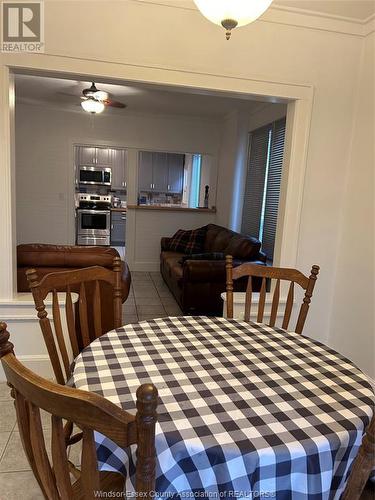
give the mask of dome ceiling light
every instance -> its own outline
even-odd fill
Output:
[[[105,106],[101,101],[97,100],[92,96],[91,96],[87,98],[88,99],[82,101],[81,104],[82,108],[87,112],[91,113],[92,114],[96,114],[100,113],[104,110]]]
[[[228,41],[234,28],[246,25],[254,21],[264,13],[271,4],[273,0],[193,0],[201,13],[210,21],[225,28],[226,32],[226,38]]]

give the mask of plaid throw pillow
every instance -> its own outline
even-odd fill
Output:
[[[170,241],[169,248],[170,250],[187,254],[200,253],[202,252],[205,240],[206,233],[206,229],[198,229],[194,230],[178,230],[172,237]]]

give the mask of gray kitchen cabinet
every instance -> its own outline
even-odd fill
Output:
[[[142,151],[139,157],[139,174],[138,179],[139,191],[149,192],[176,193],[182,193],[184,173],[184,155],[175,153],[166,153]]]
[[[78,149],[78,161],[80,165],[95,165],[96,163],[96,149],[95,147],[87,146],[80,146],[76,149]]]
[[[183,189],[184,169],[184,159],[185,155],[172,153],[173,154],[168,154],[168,180],[167,191],[171,193],[181,193]]]
[[[153,153],[146,151],[141,151],[139,155],[139,162],[138,179],[139,191],[143,191],[148,192],[153,190]]]
[[[153,191],[160,192],[166,192],[168,184],[168,170],[167,153],[153,153],[152,163],[153,181]]]
[[[79,146],[78,149],[78,160],[80,165],[91,165],[106,166],[111,164],[111,158],[110,149],[107,147],[80,146]]]
[[[127,188],[127,182],[126,177],[127,171],[126,166],[126,150],[122,149],[110,149],[111,156],[112,178],[112,190],[123,190]]]
[[[126,239],[126,212],[111,211],[111,245],[120,246],[124,246]]]
[[[96,164],[100,166],[102,165],[106,166],[111,164],[111,154],[112,150],[110,148],[106,147],[96,147]]]

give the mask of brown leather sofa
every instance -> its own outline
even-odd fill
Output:
[[[28,292],[30,291],[26,277],[26,269],[35,268],[40,279],[48,273],[66,270],[75,270],[96,265],[111,269],[113,265],[113,258],[119,254],[115,249],[107,247],[87,246],[62,246],[46,244],[22,244],[17,246],[17,284],[18,292]],[[101,292],[102,320],[103,333],[113,329],[114,325],[114,312],[112,299],[113,297],[111,288],[108,283],[100,282],[100,288]],[[125,302],[129,294],[131,279],[130,271],[126,263],[122,262],[122,302]],[[92,294],[87,290],[88,313],[93,306]],[[88,314],[89,318],[93,317],[93,314]]]
[[[222,315],[223,305],[221,294],[226,288],[226,279],[225,260],[188,260],[182,261],[183,254],[169,250],[169,238],[164,237],[161,241],[160,270],[165,281],[184,313],[189,314]],[[249,262],[262,265],[266,265],[266,256],[260,251],[261,243],[258,239],[238,233],[214,224],[205,225],[206,234],[203,253],[221,252],[225,255],[232,255],[234,260],[234,266]],[[246,278],[235,281],[234,291],[244,291],[246,287]],[[260,281],[253,280],[253,291],[260,291]]]

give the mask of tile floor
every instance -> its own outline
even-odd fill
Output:
[[[174,316],[182,314],[181,310],[175,300],[159,273],[155,272],[148,273],[144,272],[132,272],[132,284],[129,296],[123,307],[123,318],[125,324],[165,316]]]
[[[0,500],[43,500],[42,495],[24,454],[19,434],[17,428],[13,401],[10,396],[9,389],[5,383],[0,383]],[[161,277],[160,273],[132,272],[132,284],[129,296],[123,307],[123,318],[125,324],[169,315],[173,316],[181,314],[181,310]],[[48,440],[50,423],[46,414],[43,419],[43,424],[46,430],[45,434]],[[78,451],[72,448],[70,457],[77,466]]]

